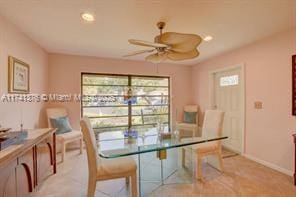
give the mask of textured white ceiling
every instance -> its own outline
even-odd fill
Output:
[[[296,26],[296,0],[253,0],[248,1],[238,0],[136,0],[24,0],[0,0],[0,14],[12,22],[49,52],[102,57],[120,58],[127,53],[144,48],[129,45],[127,40],[131,38],[140,39],[151,41],[158,32],[155,24],[161,20],[167,23],[166,31],[198,34],[203,37],[211,35],[215,38],[210,42],[204,42],[199,46],[200,56],[194,60],[178,62],[184,64],[194,64],[223,52],[237,48],[272,34],[290,29]],[[81,20],[80,14],[85,11],[95,12],[96,21],[90,25]],[[136,56],[128,59],[144,60],[144,56]]]

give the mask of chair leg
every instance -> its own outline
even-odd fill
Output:
[[[131,187],[132,191],[132,197],[137,197],[138,196],[137,187],[137,179],[136,172],[134,172],[131,177],[131,185],[132,189]]]
[[[221,151],[219,151],[217,155],[218,157],[220,169],[221,172],[225,171],[224,170],[223,160]]]
[[[181,157],[182,161],[182,167],[185,167],[185,161],[186,157],[185,159],[186,155],[186,151],[185,148],[182,148],[182,159]]]
[[[65,157],[66,148],[66,144],[64,141],[62,144],[62,155],[61,162],[63,162]]]
[[[130,177],[129,176],[125,178],[126,180],[126,185],[129,185],[130,181]]]
[[[197,180],[199,175],[199,173],[198,175],[199,171],[199,165],[198,156],[196,153],[196,156],[195,161],[196,159],[195,168],[195,176]]]
[[[197,164],[196,177],[198,180],[202,180],[203,182],[202,171],[202,156],[197,154],[196,156],[197,158]]]
[[[80,141],[80,154],[82,154],[83,150],[83,138],[81,138]]]
[[[96,179],[89,178],[88,182],[88,186],[87,197],[94,197],[94,195],[96,187]]]

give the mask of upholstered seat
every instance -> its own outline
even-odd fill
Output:
[[[67,133],[63,133],[62,135],[60,134],[56,136],[57,140],[67,140],[67,141],[69,140],[80,139],[82,134],[81,131],[73,130],[72,131]]]
[[[189,128],[187,129],[197,129],[197,125],[196,124],[186,123],[178,123],[178,126],[183,128],[185,129]]]
[[[128,174],[136,171],[137,170],[137,166],[134,160],[135,159],[133,159],[129,157],[122,157],[124,158],[109,159],[101,159],[100,161],[100,165],[98,166],[97,173],[97,177],[99,180],[104,177],[107,177],[113,174],[120,174],[118,173]]]
[[[98,147],[95,136],[94,132],[87,117],[83,117],[83,118],[80,122],[84,140],[86,145],[88,164],[88,169],[89,173],[88,180],[88,197],[93,197],[95,192],[96,186],[96,182],[102,180],[107,180],[121,178],[125,178],[128,184],[131,178],[131,186],[132,188],[131,193],[132,197],[137,197],[137,166],[135,161],[130,157],[126,157],[110,159],[101,159],[98,155]]]
[[[206,143],[204,144],[199,145],[201,146],[194,147],[194,149],[197,154],[202,153],[209,153],[217,150],[218,146],[217,143]]]

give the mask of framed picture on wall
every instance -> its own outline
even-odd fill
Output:
[[[293,55],[292,58],[292,115],[296,116],[296,55]]]
[[[24,62],[14,57],[10,56],[8,58],[8,92],[11,93],[29,93],[30,89],[30,66]]]

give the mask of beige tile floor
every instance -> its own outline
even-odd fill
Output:
[[[224,158],[225,172],[222,174],[207,164],[203,164],[203,174],[205,178],[204,182],[195,181],[193,184],[177,184],[167,185],[160,187],[151,193],[150,196],[157,197],[189,197],[193,196],[212,197],[230,197],[234,196],[243,197],[296,197],[296,186],[294,186],[292,178],[283,174],[240,156]],[[47,178],[45,182],[40,186],[33,196],[40,197],[79,197],[86,196],[88,171],[86,154],[78,155],[76,150],[67,153],[66,159],[64,163],[58,165],[58,173]],[[96,193],[95,197],[122,197],[129,196],[129,189],[126,187],[124,178],[115,180],[107,181],[97,183]]]

